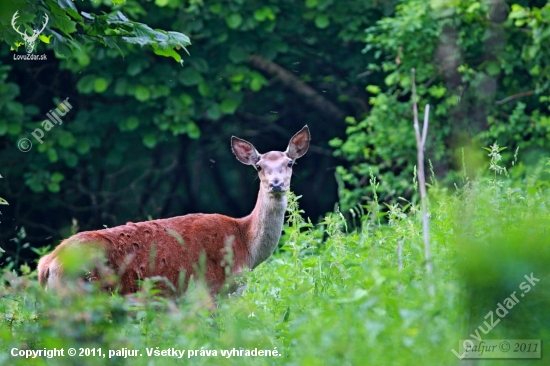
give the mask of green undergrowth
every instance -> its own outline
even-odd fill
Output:
[[[0,279],[0,364],[19,365],[109,364],[154,365],[188,364],[201,365],[456,365],[460,362],[451,349],[458,351],[459,339],[466,339],[487,321],[486,314],[511,295],[530,274],[540,280],[487,334],[479,333],[485,339],[543,339],[543,356],[547,354],[550,324],[549,307],[550,220],[548,166],[527,170],[516,167],[508,171],[498,168],[498,152],[494,151],[490,175],[468,179],[465,174],[453,189],[441,187],[433,180],[429,193],[430,219],[430,238],[433,274],[427,275],[419,204],[406,202],[382,207],[376,199],[377,180],[371,176],[372,204],[355,212],[355,230],[339,211],[329,214],[318,226],[303,220],[296,196],[290,195],[289,214],[280,249],[266,262],[244,276],[247,286],[241,296],[222,297],[214,304],[200,285],[193,286],[182,298],[166,299],[157,296],[153,280],[144,280],[141,292],[131,297],[104,294],[87,287],[58,294],[41,290],[37,284],[36,273],[23,266],[23,273],[6,269]],[[27,359],[10,355],[14,347],[20,350],[64,349],[64,357]],[[173,349],[186,351],[181,358],[146,353]],[[109,356],[108,351],[138,350],[136,357]],[[67,356],[68,348],[90,352],[95,348],[96,356]],[[256,350],[276,352],[277,356],[244,356],[244,352]],[[506,360],[480,361],[480,365],[511,364]],[[243,350],[243,356],[222,355],[222,350]],[[516,359],[513,365],[534,364]]]

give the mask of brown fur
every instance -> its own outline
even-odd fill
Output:
[[[46,286],[47,280],[49,276],[49,266],[52,259],[52,255],[47,255],[40,259],[38,266],[38,276],[39,284],[44,287]]]
[[[237,273],[248,264],[249,256],[247,245],[248,239],[246,234],[249,219],[239,220],[216,214],[193,214],[184,216],[138,223],[132,223],[108,229],[80,233],[64,241],[51,253],[40,260],[38,267],[39,281],[41,285],[46,286],[49,275],[49,267],[53,259],[58,258],[70,241],[78,240],[79,244],[94,243],[102,243],[107,266],[120,276],[118,290],[122,295],[138,291],[138,279],[157,276],[166,277],[172,284],[185,287],[191,275],[196,277],[201,253],[206,254],[205,271],[205,279],[213,293],[217,293],[226,280],[226,275],[223,260],[227,256],[226,243],[230,243],[233,254],[233,265],[230,273]],[[185,284],[179,284],[178,280],[181,270],[185,270]],[[155,256],[151,259],[151,249],[155,245]]]

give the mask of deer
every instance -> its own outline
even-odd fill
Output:
[[[238,277],[244,270],[252,270],[268,259],[277,247],[282,231],[294,162],[307,152],[311,138],[307,124],[291,138],[286,151],[270,151],[260,155],[252,143],[234,136],[230,137],[232,152],[241,163],[254,166],[258,174],[260,185],[256,203],[251,213],[243,218],[234,218],[220,214],[207,214],[199,213],[135,223],[129,222],[124,225],[93,231],[80,232],[64,240],[50,253],[40,259],[37,267],[39,284],[46,289],[60,290],[67,287],[69,282],[75,279],[85,282],[100,282],[109,275],[117,281],[104,283],[100,288],[123,295],[129,295],[139,291],[141,281],[147,278],[163,279],[167,286],[160,283],[159,287],[177,293],[185,291],[191,278],[202,276],[210,294],[214,296],[220,293],[226,282]],[[232,286],[228,292],[236,292]],[[242,286],[235,289],[241,292]]]

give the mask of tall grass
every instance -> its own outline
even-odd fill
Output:
[[[220,297],[215,307],[199,282],[182,298],[168,299],[158,297],[152,280],[144,280],[140,293],[127,297],[106,294],[89,287],[56,295],[38,288],[35,273],[28,269],[16,275],[12,267],[5,269],[0,279],[0,364],[18,365],[103,364],[169,365],[173,364],[216,365],[452,365],[460,362],[450,349],[458,349],[458,340],[467,338],[485,321],[484,317],[524,281],[524,275],[532,273],[541,280],[484,338],[532,338],[548,340],[550,325],[549,304],[550,214],[547,174],[542,166],[527,174],[518,169],[520,176],[514,176],[514,167],[508,177],[491,172],[490,177],[464,178],[461,187],[452,190],[433,184],[430,190],[430,219],[435,295],[430,297],[426,280],[419,208],[415,202],[381,207],[376,196],[376,177],[370,176],[373,189],[372,205],[355,211],[358,228],[352,231],[341,212],[330,213],[316,227],[302,218],[297,197],[290,195],[289,213],[281,247],[273,257],[241,280],[248,284],[241,296]],[[11,349],[65,349],[65,357],[28,359],[10,356]],[[221,350],[276,350],[280,356],[222,356]],[[106,357],[69,357],[66,352],[70,348],[101,348]],[[173,349],[186,351],[182,359],[172,356],[148,356],[147,351]],[[108,350],[138,350],[142,357],[109,357]],[[501,360],[478,363],[494,365],[511,363]],[[515,365],[532,363],[513,360]],[[543,356],[549,351],[544,342]],[[196,355],[188,357],[189,349]]]

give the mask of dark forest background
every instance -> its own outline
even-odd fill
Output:
[[[450,1],[216,0],[204,2],[195,0],[117,1],[17,1],[0,3],[0,125],[0,196],[10,204],[1,208],[0,247],[25,262],[37,257],[30,247],[20,251],[21,236],[34,247],[54,245],[74,232],[195,212],[215,212],[237,217],[247,215],[254,206],[258,187],[254,170],[239,163],[229,151],[232,134],[253,142],[260,152],[285,149],[289,138],[307,123],[313,136],[311,149],[295,168],[293,187],[307,216],[316,221],[337,206],[346,214],[368,208],[373,199],[368,182],[372,173],[380,180],[379,199],[386,202],[416,198],[412,179],[416,157],[411,104],[411,68],[416,68],[420,104],[431,103],[432,115],[426,154],[435,175],[452,188],[460,168],[462,150],[469,160],[484,154],[482,147],[495,143],[508,147],[501,155],[509,162],[518,147],[524,156],[516,174],[527,174],[548,153],[550,132],[549,102],[550,68],[550,6],[544,1]],[[44,61],[15,60],[13,56],[27,53],[10,22],[15,11],[20,12],[19,24],[29,32],[40,25],[45,13],[50,19],[33,53],[48,56]],[[45,132],[41,145],[30,134],[58,104],[67,98],[73,107],[63,118],[63,123]],[[176,43],[161,44],[152,29],[178,32],[190,38],[189,55]],[[34,144],[29,152],[19,151],[17,143],[26,137]],[[142,22],[152,30],[139,26],[128,27],[129,22]]]

